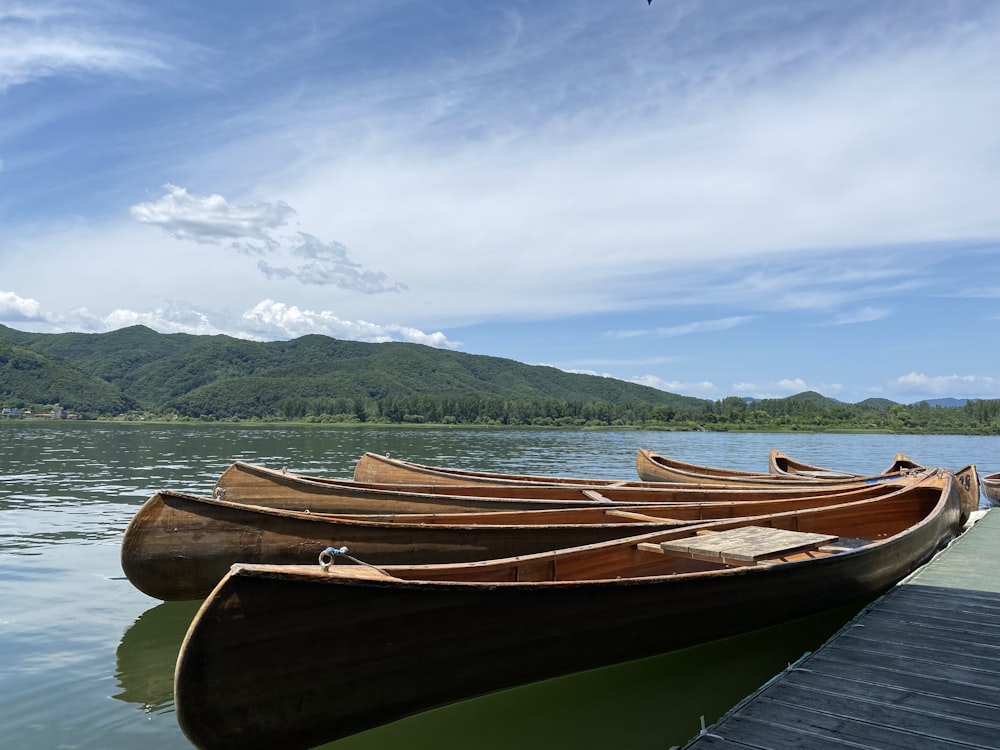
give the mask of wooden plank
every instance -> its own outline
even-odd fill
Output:
[[[904,686],[938,695],[974,700],[981,694],[989,694],[991,703],[1000,700],[1000,687],[994,674],[971,672],[967,670],[939,667],[934,670],[925,670],[919,662],[898,654],[878,657],[867,653],[843,651],[837,652],[824,648],[809,657],[808,669],[828,675],[854,680],[865,674],[865,679],[881,684]]]
[[[747,526],[711,534],[661,542],[660,546],[663,551],[711,559],[715,558],[743,562],[755,562],[763,558],[779,556],[834,543],[838,540],[838,536],[792,531],[767,527]]]
[[[903,582],[842,629],[821,648],[760,689],[686,746],[690,750],[742,748],[841,747],[893,749],[978,748],[1000,750],[1000,576],[995,575],[1000,559],[1000,512],[989,512],[989,525],[980,522],[911,578]]]
[[[992,740],[1000,741],[1000,723],[987,717],[960,717],[948,714],[947,708],[954,705],[940,700],[914,705],[903,705],[877,699],[874,692],[867,695],[847,695],[838,691],[823,691],[799,684],[794,685],[782,679],[764,693],[764,698],[799,711],[807,711],[832,717],[847,717],[852,722],[862,725],[877,725],[885,729],[911,733],[924,737],[954,741],[962,740],[987,747]],[[867,736],[868,728],[860,725],[856,730],[859,737]]]
[[[942,713],[949,717],[993,726],[1000,729],[1000,705],[996,701],[996,695],[982,695],[974,693],[958,698],[915,689],[911,686],[890,685],[867,681],[864,673],[847,678],[834,676],[811,670],[795,668],[783,675],[781,682],[784,687],[807,690],[881,704],[885,704],[933,713]]]
[[[956,741],[953,737],[941,736],[931,727],[921,726],[915,729],[909,729],[887,726],[876,721],[862,721],[849,714],[831,712],[772,702],[763,697],[745,705],[738,713],[739,719],[764,721],[773,727],[797,731],[817,740],[797,745],[777,744],[770,747],[826,747],[833,741],[852,742],[863,747],[885,750],[935,750],[956,747]],[[718,727],[718,733],[725,737],[725,727]],[[990,744],[977,744],[982,748],[995,747]],[[746,740],[746,735],[741,735],[741,739]],[[978,745],[970,743],[967,747]]]
[[[775,749],[792,748],[834,750],[856,750],[860,748],[884,750],[912,750],[916,747],[927,750],[927,746],[915,744],[913,737],[896,732],[881,733],[876,742],[873,738],[866,738],[866,742],[859,743],[851,731],[841,732],[841,727],[850,731],[850,726],[838,721],[830,722],[825,726],[814,718],[789,710],[772,716],[763,715],[758,711],[735,714],[726,719],[724,723],[712,727],[709,732],[742,743],[744,747]],[[702,747],[699,742],[695,747]]]
[[[851,637],[866,641],[888,648],[904,648],[917,643],[945,652],[966,653],[973,651],[987,659],[1000,659],[1000,641],[996,640],[1000,633],[1000,627],[985,625],[972,631],[957,628],[952,630],[942,627],[940,618],[930,621],[911,619],[902,620],[881,617],[866,620],[863,626],[850,631]]]

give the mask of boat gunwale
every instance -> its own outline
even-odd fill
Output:
[[[898,542],[932,522],[954,496],[959,504],[956,484],[951,474],[946,472],[941,487],[934,487],[929,481],[911,486],[884,498],[870,499],[819,508],[811,508],[774,514],[717,520],[661,531],[656,531],[574,547],[510,557],[460,563],[438,563],[410,565],[372,565],[392,578],[364,579],[358,584],[387,585],[444,585],[449,588],[535,588],[576,587],[581,585],[612,586],[641,581],[652,583],[692,576],[732,575],[745,571],[767,571],[777,566],[796,565],[812,565],[827,560],[837,560],[884,547],[888,542]],[[554,561],[557,566],[559,557],[567,555],[584,556],[607,549],[632,546],[644,542],[686,537],[701,531],[753,525],[752,521],[797,517],[807,514],[831,513],[893,498],[901,502],[906,499],[906,493],[927,492],[933,490],[939,493],[937,499],[919,521],[884,539],[871,540],[868,544],[831,555],[807,559],[679,573],[611,578],[535,581],[474,580],[470,581],[391,576],[393,570],[404,569],[415,573],[440,571],[447,568],[469,569],[518,565],[531,562]],[[263,575],[270,578],[283,578],[305,575],[310,581],[337,583],[347,580],[336,576],[336,565],[324,570],[319,566],[279,565],[235,563],[228,576]]]

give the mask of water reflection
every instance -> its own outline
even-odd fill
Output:
[[[180,645],[200,602],[164,602],[142,613],[125,632],[117,649],[115,678],[122,691],[111,697],[119,700],[140,705],[147,712],[158,712],[173,709],[173,672]]]
[[[667,747],[685,742],[697,734],[702,718],[712,724],[742,698],[804,654],[818,647],[867,603],[860,601],[811,617],[663,655],[523,686],[436,709],[324,745],[325,750],[399,750],[433,746],[439,750],[475,747],[481,750],[508,750],[512,745],[526,748]],[[121,691],[111,697],[137,706],[146,714],[173,713],[173,671],[180,645],[200,602],[168,602],[147,610],[126,630],[117,649],[115,678]],[[336,690],[350,690],[350,685],[337,685]]]
[[[423,746],[446,750],[474,747],[478,750],[508,750],[512,748],[588,748],[641,747],[664,748],[685,743],[698,733],[702,716],[707,724],[713,723],[740,700],[809,651],[813,651],[855,615],[868,602],[861,601],[811,617],[655,657],[532,684],[436,709],[322,746],[326,750],[400,750]],[[336,687],[348,691],[349,684]]]

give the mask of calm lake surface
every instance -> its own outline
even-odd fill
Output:
[[[120,539],[135,510],[158,488],[209,494],[218,475],[235,459],[310,473],[349,478],[359,455],[368,450],[432,464],[498,471],[635,479],[634,456],[640,446],[690,462],[763,471],[772,446],[809,463],[867,473],[884,471],[899,450],[922,464],[956,469],[974,462],[982,473],[1000,471],[1000,437],[686,433],[611,431],[411,429],[52,423],[5,420],[0,425],[0,744],[7,748],[189,748],[172,711],[172,675],[175,656],[197,603],[160,603],[135,590],[120,571]],[[698,732],[702,715],[709,724],[775,673],[821,643],[861,608],[856,607],[701,647],[515,689],[441,708],[329,744],[328,750],[392,750],[396,748],[665,748],[685,742]],[[352,687],[330,676],[330,700]]]

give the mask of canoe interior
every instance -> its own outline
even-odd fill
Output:
[[[770,474],[779,475],[794,475],[806,477],[837,479],[859,478],[865,475],[855,472],[843,471],[809,464],[795,459],[776,449],[771,449],[768,462],[768,469]],[[882,476],[922,470],[924,467],[903,453],[897,453],[892,464],[885,471],[881,472]]]
[[[703,560],[676,554],[653,554],[641,544],[682,539],[699,533],[698,526],[678,529],[649,535],[632,543],[611,543],[505,560],[476,562],[460,565],[390,566],[384,569],[393,577],[412,580],[482,582],[571,581],[596,580],[618,581],[622,579],[728,569],[738,564]],[[895,496],[825,508],[816,508],[762,517],[754,521],[737,520],[712,524],[701,533],[707,534],[733,527],[748,525],[835,536],[853,549],[866,543],[880,542],[903,532],[924,520],[941,500],[942,491],[940,487],[922,485]],[[831,544],[761,559],[758,564],[775,563],[841,554],[848,548]]]
[[[318,512],[342,513],[440,512],[461,511],[464,507],[477,510],[527,509],[536,501],[576,506],[606,503],[650,503],[758,500],[797,497],[805,494],[834,494],[867,486],[862,482],[797,484],[787,483],[771,486],[759,486],[742,484],[636,483],[625,486],[607,485],[553,484],[541,485],[507,484],[396,485],[380,483],[361,483],[342,480],[322,480],[244,463],[236,462],[225,471],[216,484],[215,496],[228,501]],[[509,508],[503,508],[501,500],[511,503]],[[887,491],[874,488],[871,493]]]

